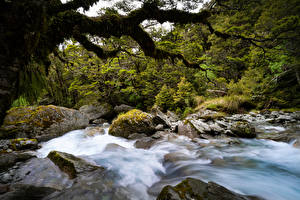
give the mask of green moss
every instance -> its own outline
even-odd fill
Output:
[[[76,172],[76,170],[74,164],[66,158],[62,157],[59,153],[55,151],[51,151],[48,155],[47,157],[56,165],[72,179],[77,177]]]
[[[62,121],[63,115],[58,107],[51,105],[47,105],[49,106],[29,107],[18,107],[10,109],[7,114],[8,116],[4,121],[4,125],[13,125],[24,124],[26,123],[31,124],[36,127],[39,127],[46,128],[50,127],[53,123]]]
[[[248,97],[240,95],[234,95],[230,96],[220,97],[208,100],[204,102],[196,108],[196,110],[207,109],[213,110],[216,111],[220,111],[232,114],[233,113],[237,113],[244,112],[244,111],[252,109],[254,107],[255,107]]]
[[[35,139],[22,138],[18,138],[16,139],[11,139],[10,142],[10,148],[16,151],[19,150],[25,149],[29,147],[29,148],[38,143],[39,142]]]
[[[224,112],[219,112],[215,113],[207,115],[202,116],[200,117],[206,121],[214,120],[217,119],[224,118],[227,114]]]
[[[117,119],[115,119],[109,129],[109,133],[110,132],[117,126],[121,127],[119,128],[124,128],[124,125],[133,124],[141,122],[145,120],[146,119],[150,119],[150,115],[137,109],[134,109],[127,112],[128,113],[120,114],[118,115]]]

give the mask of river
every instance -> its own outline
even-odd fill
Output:
[[[213,181],[224,186],[233,191],[249,195],[256,195],[271,200],[293,200],[300,199],[300,149],[293,147],[292,143],[277,142],[269,140],[257,139],[236,139],[229,142],[227,139],[221,140],[209,140],[199,139],[195,142],[188,138],[183,136],[172,136],[166,137],[155,144],[149,149],[138,149],[133,146],[135,141],[112,136],[108,134],[108,128],[105,128],[105,134],[92,136],[86,136],[85,130],[80,130],[72,131],[58,138],[53,139],[42,144],[42,148],[37,151],[39,157],[46,157],[51,150],[55,150],[70,153],[74,155],[82,157],[114,171],[120,175],[121,179],[116,180],[122,185],[128,188],[134,195],[134,199],[150,200],[155,198],[164,186],[169,184],[174,185],[187,177],[192,177],[207,181]],[[285,130],[279,126],[272,127],[260,125],[260,128],[268,131],[272,128],[279,131]]]

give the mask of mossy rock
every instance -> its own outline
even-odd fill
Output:
[[[231,125],[230,131],[231,130],[233,134],[234,135],[229,135],[232,136],[246,138],[255,138],[256,136],[255,128],[248,122],[242,121],[238,121]]]
[[[258,200],[261,198],[257,197],[247,196],[236,193],[229,190],[224,187],[213,182],[210,182],[206,183],[200,180],[192,178],[188,178],[183,181],[174,187],[169,185],[164,187],[160,194],[158,195],[157,200],[249,200],[254,199]]]
[[[46,106],[42,106],[34,107],[35,106],[13,108],[8,111],[3,124],[1,128],[1,138],[16,138],[20,137],[33,138],[43,141],[59,136],[69,131],[86,127],[88,125],[88,121],[83,114],[76,110],[67,108],[50,105]]]
[[[109,134],[116,136],[127,138],[128,138],[130,134],[135,133],[139,133],[149,135],[151,135],[155,133],[155,126],[153,121],[154,117],[150,114],[141,111],[136,109],[133,109],[124,114],[120,114],[112,123],[112,124],[109,129]]]
[[[37,149],[38,147],[38,143],[37,139],[20,138],[16,138],[18,139],[11,139],[10,141],[10,145],[9,145],[11,149],[16,151],[20,150],[29,149]]]
[[[101,168],[101,167],[93,165],[82,159],[75,156],[71,154],[66,153],[57,151],[51,151],[48,155],[47,157],[64,172],[72,179],[76,178],[79,173],[87,172],[96,170],[97,169]]]

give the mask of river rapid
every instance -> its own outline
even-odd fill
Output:
[[[112,170],[120,175],[117,181],[122,185],[126,187],[134,194],[133,199],[149,200],[154,199],[165,185],[175,185],[187,177],[197,178],[206,181],[213,181],[224,186],[233,191],[248,195],[256,195],[271,200],[293,200],[300,199],[300,149],[293,147],[293,143],[276,142],[271,140],[255,139],[236,139],[232,140],[224,139],[207,140],[203,139],[192,140],[184,136],[167,136],[153,145],[150,149],[139,149],[134,146],[135,141],[112,136],[108,134],[108,128],[105,128],[105,134],[100,134],[92,136],[87,136],[85,130],[80,130],[72,131],[60,137],[51,140],[42,144],[42,148],[37,151],[39,157],[46,157],[50,151],[55,150],[72,154],[81,157]],[[276,126],[260,125],[260,129],[267,131],[273,130],[280,131],[284,131],[284,127]]]

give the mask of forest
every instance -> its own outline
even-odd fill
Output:
[[[206,107],[226,112],[235,113],[253,109],[288,108],[294,108],[300,106],[299,43],[299,2],[295,0],[288,2],[263,0],[265,1],[229,1],[219,2],[212,1],[204,4],[202,10],[210,10],[209,25],[201,23],[184,23],[174,20],[172,27],[168,29],[158,25],[159,20],[150,20],[141,25],[153,40],[155,47],[173,55],[157,57],[149,55],[134,37],[128,36],[102,38],[92,34],[88,36],[89,41],[107,51],[119,50],[116,54],[104,59],[97,57],[97,52],[83,46],[75,39],[79,37],[68,38],[49,55],[48,63],[42,64],[34,54],[32,59],[20,73],[18,82],[16,86],[18,92],[12,105],[52,104],[74,108],[78,108],[88,102],[99,102],[114,105],[127,104],[143,110],[149,110],[153,105],[157,105],[166,110],[172,110],[179,114],[188,114],[196,108]],[[126,13],[130,12],[131,2],[123,1],[112,7],[100,10],[105,16],[117,16],[120,11]],[[186,3],[184,9],[191,10],[195,7],[198,1]],[[218,33],[211,34],[211,27]],[[164,6],[173,8],[172,4]],[[168,2],[159,2],[163,5]]]
[[[0,0],[0,199],[57,199],[168,200],[219,199],[230,200],[253,199],[292,200],[300,198],[299,186],[300,138],[300,0],[294,0],[65,0]],[[96,9],[94,13],[89,15],[90,9]]]

